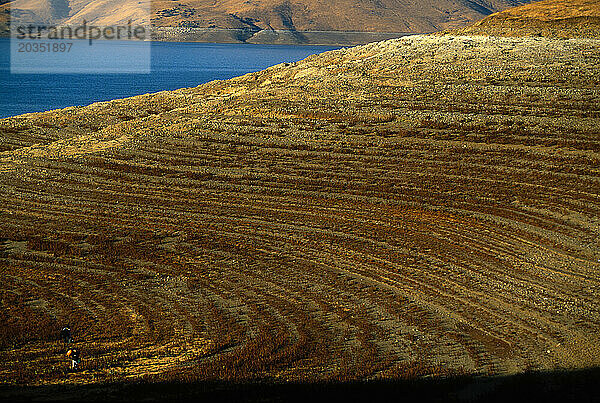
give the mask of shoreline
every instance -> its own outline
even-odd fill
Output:
[[[33,96],[21,102],[17,100],[23,95],[7,95],[0,105],[0,120],[29,113],[42,113],[53,110],[77,106],[85,106],[98,102],[108,101],[150,93],[196,86],[213,80],[228,79],[264,69],[280,63],[299,61],[311,55],[344,47],[320,45],[289,45],[285,46],[254,44],[179,42],[157,41],[138,42],[101,40],[94,42],[94,48],[101,53],[105,53],[107,49],[124,46],[128,49],[150,48],[153,55],[150,74],[140,76],[133,86],[137,91],[129,91],[126,76],[116,78],[111,75],[107,78],[112,84],[107,88],[118,88],[111,90],[92,91],[90,96],[59,96],[57,103],[48,98],[37,102]],[[184,74],[180,71],[171,79],[166,78],[164,67],[170,65],[164,54],[175,54],[177,59],[188,53],[197,61],[191,61],[185,64],[189,67],[179,67],[189,72]],[[5,72],[0,77],[0,81],[16,91],[18,87],[11,83],[22,82],[28,78],[18,75],[13,77],[10,72],[10,61],[5,59]],[[217,63],[219,72],[214,72],[206,66],[212,64],[206,60],[207,55],[221,55],[221,61]],[[2,38],[0,43],[5,54],[10,53],[10,48],[14,46],[10,38]],[[235,55],[240,53],[254,57],[253,61],[244,63]],[[51,85],[74,89],[77,84],[64,83]],[[93,85],[97,88],[99,78],[95,73],[91,79]],[[233,63],[231,73],[224,63]],[[58,77],[56,82],[63,82],[64,78]],[[200,70],[193,73],[193,65]],[[76,92],[86,92],[82,89]],[[44,91],[41,87],[38,91]]]
[[[413,35],[427,34],[431,33],[393,32],[340,31],[307,31],[285,30],[254,30],[244,29],[210,28],[164,27],[153,27],[150,38],[154,42],[209,43],[228,44],[226,43],[239,44],[285,45],[334,46],[355,46]],[[0,38],[12,38],[9,32],[0,33]]]

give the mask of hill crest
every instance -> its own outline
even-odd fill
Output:
[[[596,0],[545,0],[524,5],[493,14],[470,26],[456,31],[460,34],[494,36],[538,36],[564,38],[584,37],[593,38],[600,38],[600,2]]]

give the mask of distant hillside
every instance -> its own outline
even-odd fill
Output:
[[[459,32],[464,34],[498,36],[537,36],[569,38],[578,37],[600,38],[600,0],[546,0],[513,8],[491,15],[469,27],[460,30]]]
[[[272,32],[276,30],[297,31],[341,31],[422,33],[462,27],[497,11],[530,2],[526,0],[336,0],[328,2],[316,0],[226,0],[217,2],[210,0],[158,0],[154,1],[104,0],[14,0],[0,6],[0,12],[6,20],[9,7],[23,11],[18,15],[29,16],[33,13],[42,20],[47,21],[51,16],[60,23],[79,24],[83,20],[99,25],[121,24],[131,19],[136,23],[149,22],[156,27],[176,28],[178,33],[185,29],[240,29],[248,31],[250,36],[260,32]],[[146,11],[149,6],[151,10],[150,22]],[[240,37],[235,40],[246,41],[249,37]]]
[[[186,26],[236,28],[285,29],[307,31],[321,30],[385,32],[430,32],[453,27],[459,27],[478,20],[491,13],[529,2],[526,0],[427,0],[423,1],[409,0],[337,0],[326,2],[319,0],[256,0],[252,1],[234,0],[227,0],[216,2],[205,0],[192,0],[183,2],[167,0],[153,2],[153,24],[160,26]]]

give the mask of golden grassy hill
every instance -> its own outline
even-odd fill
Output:
[[[510,9],[491,15],[469,27],[459,30],[461,34],[499,36],[539,36],[568,38],[579,37],[600,38],[600,0],[546,0]]]
[[[0,365],[0,382],[27,385],[60,385],[211,380],[316,383],[454,375],[502,375],[532,371],[598,367],[600,363],[600,170],[600,53],[597,40],[576,39],[409,36],[402,39],[330,52],[227,81],[218,81],[191,88],[0,120]],[[56,332],[68,322],[85,357],[79,372],[69,372]]]
[[[453,395],[483,399],[501,387],[520,390],[500,375],[600,367],[600,133],[600,41],[587,39],[523,38],[419,35],[330,52],[229,80],[180,90],[0,119],[0,268],[0,385],[23,399],[24,387],[49,401],[58,397],[49,386],[95,386],[98,400],[126,385],[152,386],[164,382],[242,382],[318,384],[322,383],[429,378],[442,382],[447,376],[466,375],[484,379],[482,388]],[[79,372],[70,372],[56,331],[69,323],[84,357]],[[547,387],[552,392],[578,393],[563,380]],[[520,389],[540,397],[524,383]]]

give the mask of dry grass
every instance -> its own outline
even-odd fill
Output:
[[[600,56],[596,42],[505,39],[419,37],[324,54],[292,66],[280,66],[228,82],[212,82],[201,87],[1,120],[4,150],[1,154],[0,206],[0,382],[21,384],[96,383],[108,381],[247,380],[297,381],[387,379],[456,374],[502,374],[528,370],[598,366],[600,244],[598,240],[600,205],[599,75]],[[57,331],[69,323],[83,359],[81,372],[69,373]]]
[[[544,0],[513,8],[493,14],[468,27],[460,29],[454,33],[472,35],[505,36],[542,36],[556,38],[575,38],[579,37],[600,38],[600,3],[595,0]]]

